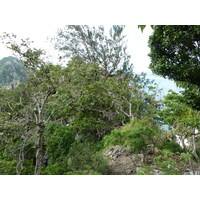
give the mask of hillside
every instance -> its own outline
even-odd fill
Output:
[[[16,85],[24,81],[26,77],[25,73],[25,69],[22,65],[17,58],[11,56],[9,57],[4,57],[4,58],[0,60],[0,86],[12,87],[10,86],[12,85]]]
[[[69,59],[69,63],[61,64],[52,64],[44,51],[32,47],[32,43],[28,40],[22,40],[19,45],[15,36],[5,35],[10,49],[24,62],[22,66],[19,61],[12,57],[1,59],[0,77],[3,87],[0,87],[0,175],[7,175],[126,175],[183,175],[187,174],[200,175],[200,107],[199,55],[197,57],[197,63],[193,63],[193,59],[188,61],[194,70],[191,75],[189,69],[180,71],[180,63],[174,64],[180,58],[176,59],[166,68],[176,54],[173,49],[169,58],[161,55],[166,46],[167,36],[161,49],[157,39],[162,39],[162,31],[172,27],[158,26],[155,31],[161,29],[158,35],[152,43],[152,62],[150,66],[153,74],[134,74],[127,49],[125,37],[122,33],[125,26],[113,25],[108,38],[103,26],[93,27],[82,25],[69,25],[59,33],[56,46],[63,56],[60,60]],[[186,29],[192,30],[189,35],[199,35],[200,27],[191,27],[181,27],[184,34]],[[196,57],[183,49],[180,56],[184,53],[189,58]],[[179,81],[179,85],[183,87],[183,91],[176,87],[173,81]],[[193,53],[198,51],[195,45]],[[177,31],[176,39],[181,33]],[[173,44],[170,39],[169,48]],[[176,90],[167,93],[169,89]],[[179,41],[182,41],[182,34]],[[169,47],[166,53],[169,57],[168,51]],[[23,67],[27,67],[27,72]],[[159,76],[169,78],[164,79]]]

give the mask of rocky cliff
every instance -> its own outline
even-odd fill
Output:
[[[9,56],[11,57],[6,57],[0,60],[0,86],[8,87],[9,88],[14,87],[18,84],[25,81],[26,77],[26,69],[25,69],[17,58],[13,57]]]

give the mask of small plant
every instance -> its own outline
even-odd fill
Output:
[[[64,175],[101,175],[101,173],[93,171],[89,170],[91,171],[84,170],[82,171],[74,171],[65,173]]]
[[[179,152],[183,152],[184,150],[179,144],[172,140],[173,141],[166,140],[168,141],[165,141],[157,147],[159,147],[159,149],[164,150],[164,149],[169,151],[173,153]]]
[[[120,145],[126,148],[128,148],[131,152],[138,153],[145,153],[148,148],[148,146],[152,146],[154,147],[156,142],[155,137],[155,136],[159,134],[159,130],[153,124],[150,119],[143,118],[145,119],[136,119],[132,121],[121,129],[122,130],[113,130],[110,135],[104,137],[103,142],[105,147],[116,145]]]
[[[67,157],[68,160],[67,161],[68,169],[73,172],[74,171],[94,171],[102,174],[106,174],[108,170],[108,166],[107,161],[103,156],[101,151],[99,150],[99,146],[98,142],[93,141],[88,138],[85,137],[87,136],[78,136],[75,140],[69,151],[69,153]]]
[[[152,170],[151,169],[147,167],[142,167],[144,168],[140,168],[140,169],[137,173],[136,175],[153,175]]]
[[[103,138],[103,142],[105,147],[116,145],[122,144],[124,140],[123,141],[124,137],[121,130],[113,130],[110,135],[108,135]]]
[[[173,153],[167,150],[163,150],[162,152],[161,150],[161,155],[157,156],[155,159],[155,165],[160,168],[161,168],[162,174],[165,175],[177,175],[181,174],[180,170],[176,168],[176,165],[177,163],[175,159],[173,159]]]
[[[185,161],[189,161],[192,157],[192,155],[188,153],[184,153],[182,154],[181,154],[180,158],[184,160]]]

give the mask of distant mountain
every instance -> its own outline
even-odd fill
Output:
[[[9,56],[11,57],[6,57],[0,60],[0,86],[12,87],[20,83],[25,81],[26,77],[25,73],[26,69],[25,69],[17,58],[13,57]]]

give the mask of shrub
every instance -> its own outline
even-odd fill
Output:
[[[131,151],[132,151],[136,153],[144,152],[147,148],[148,142],[149,144],[149,139],[153,134],[153,130],[149,127],[143,126],[145,127],[136,127],[138,128],[131,130],[133,131],[127,131],[126,136],[127,134],[127,139],[124,143],[123,145],[126,147],[130,147]]]
[[[148,167],[142,167],[144,168],[140,168],[140,169],[137,173],[136,175],[152,175],[153,174],[151,169]]]
[[[48,155],[48,159],[56,161],[59,157],[67,156],[70,148],[75,139],[75,135],[72,127],[68,126],[61,126],[60,124],[56,123],[51,123],[47,125],[45,129],[45,142]]]
[[[15,160],[8,161],[4,160],[0,160],[0,175],[16,175],[16,166],[17,164]]]
[[[138,153],[143,152],[143,153],[147,150],[148,146],[152,146],[151,145],[155,146],[156,141],[155,138],[156,135],[160,134],[159,129],[153,125],[152,126],[151,122],[146,119],[140,120],[141,119],[137,119],[126,125],[120,130],[113,130],[110,135],[105,136],[103,139],[104,147],[106,147],[116,145],[120,145],[124,147],[128,147],[132,152]]]
[[[167,150],[174,153],[179,152],[184,152],[184,149],[182,148],[181,147],[179,144],[172,140],[171,141],[167,140],[168,141],[165,141],[159,145],[158,146],[159,149],[163,150]]]
[[[103,141],[104,147],[114,146],[115,145],[119,144],[123,144],[124,140],[125,142],[125,137],[123,135],[121,130],[113,130],[110,135],[108,135],[104,136]]]
[[[160,168],[161,168],[162,174],[165,175],[177,175],[181,174],[180,170],[176,168],[177,163],[175,159],[173,157],[173,153],[167,150],[164,150],[160,152],[161,154],[159,156],[155,157],[155,165]]]
[[[68,172],[63,175],[102,175],[99,173],[94,171],[90,171],[84,170],[86,171],[78,171]]]
[[[69,151],[69,153],[67,157],[68,159],[68,169],[71,171],[94,171],[102,174],[106,174],[108,170],[108,165],[106,160],[103,156],[101,151],[98,151],[99,145],[98,147],[98,142],[90,141],[92,140],[84,136],[78,136],[75,141],[71,147]]]
[[[47,167],[45,168],[43,168],[42,173],[44,175],[62,175],[68,171],[67,160],[68,159],[64,158],[62,159],[58,159],[56,163],[49,163]]]

